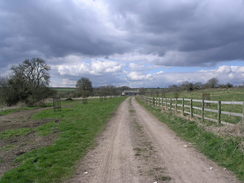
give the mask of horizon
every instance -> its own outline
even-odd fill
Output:
[[[244,54],[243,50],[244,44],[244,1],[218,0],[185,0],[179,1],[173,0],[152,0],[138,1],[118,0],[114,1],[108,0],[72,0],[68,1],[62,0],[58,1],[54,0],[44,1],[39,0],[33,1],[0,1],[0,22],[1,26],[0,33],[1,42],[0,51],[0,76],[7,76],[12,65],[20,63],[26,59],[36,57],[44,59],[51,68],[50,74],[51,78],[50,87],[74,87],[77,80],[82,77],[86,77],[90,79],[95,87],[109,85],[118,86],[128,86],[132,88],[165,88],[174,84],[178,85],[185,81],[206,83],[210,79],[214,77],[218,79],[220,84],[230,83],[241,86],[244,82]]]

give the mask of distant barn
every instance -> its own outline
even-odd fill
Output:
[[[139,95],[139,90],[125,90],[122,92],[122,96],[132,96]]]

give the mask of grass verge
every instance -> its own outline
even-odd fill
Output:
[[[4,139],[8,139],[14,137],[20,136],[24,136],[32,132],[37,132],[39,136],[46,136],[52,133],[54,132],[52,131],[58,130],[58,124],[54,122],[49,122],[49,123],[41,125],[41,126],[34,128],[22,128],[6,130],[2,132],[0,132],[0,140]]]
[[[98,133],[102,131],[106,123],[118,106],[125,98],[112,98],[114,99],[109,99],[102,102],[98,100],[89,100],[89,104],[82,104],[79,102],[75,102],[71,107],[62,109],[62,111],[55,112],[51,109],[42,111],[32,117],[35,119],[39,119],[52,118],[60,120],[59,125],[50,124],[46,126],[39,127],[39,131],[43,136],[50,132],[48,129],[54,128],[58,128],[59,132],[59,137],[53,145],[41,148],[24,154],[18,157],[16,161],[20,164],[18,167],[6,172],[0,180],[1,183],[17,182],[20,183],[44,183],[59,182],[72,175],[74,171],[76,162],[86,154],[87,150],[94,142],[94,140]]]
[[[10,114],[17,112],[25,111],[30,110],[42,108],[49,107],[53,106],[52,105],[52,103],[48,103],[42,106],[31,106],[21,107],[10,109],[1,110],[0,112],[0,116],[2,116]]]
[[[0,116],[7,115],[13,113],[22,111],[35,109],[39,107],[21,107],[19,108],[9,109],[1,111],[0,112]]]
[[[32,131],[31,128],[18,128],[20,129],[15,129],[7,130],[3,132],[0,133],[0,139],[6,139],[10,138],[14,136],[19,136],[26,135]]]
[[[141,104],[153,114],[161,121],[165,123],[181,137],[186,140],[194,144],[197,149],[216,162],[220,165],[225,167],[235,173],[238,178],[242,181],[244,181],[244,151],[240,144],[244,141],[244,138],[230,137],[226,138],[218,136],[210,132],[208,132],[201,128],[195,123],[182,118],[171,115],[167,113],[162,113],[160,109],[153,108],[140,99],[137,98],[138,102]]]

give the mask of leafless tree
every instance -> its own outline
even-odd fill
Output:
[[[27,104],[32,105],[37,102],[40,101],[45,98],[52,94],[51,90],[48,88],[50,76],[49,73],[50,67],[46,64],[44,60],[39,58],[35,58],[31,59],[27,59],[22,63],[18,65],[11,68],[12,74],[9,78],[7,87],[4,89],[6,102],[9,106],[10,105],[14,104],[20,101],[26,102]]]
[[[50,77],[49,73],[50,67],[46,64],[44,60],[39,58],[34,58],[30,60],[28,59],[26,60],[21,64],[17,66],[13,66],[11,69],[15,77],[19,77],[23,79],[27,84],[29,88],[35,89],[40,87],[44,87],[49,85],[49,81]]]

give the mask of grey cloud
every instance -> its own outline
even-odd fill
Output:
[[[0,22],[3,28],[0,29],[0,39],[3,40],[0,44],[0,65],[2,66],[7,62],[11,62],[15,63],[20,58],[35,56],[56,57],[61,57],[70,54],[79,54],[93,56],[108,55],[114,53],[119,53],[123,50],[125,50],[128,45],[124,46],[122,40],[111,33],[108,27],[104,23],[102,18],[96,10],[88,7],[79,8],[74,1],[67,1],[63,0],[59,1],[35,0],[36,1],[26,0],[24,1],[2,1],[0,5],[0,9],[3,13],[0,14]]]
[[[244,46],[244,5],[243,1],[237,1],[225,0],[221,1],[215,0],[207,0],[199,1],[193,0],[189,1],[155,0],[147,0],[143,1],[135,0],[126,0],[122,1],[118,0],[109,0],[109,3],[114,4],[111,7],[113,11],[121,14],[133,27],[133,41],[140,44],[141,48],[145,48],[144,52],[155,53],[162,57],[162,59],[154,61],[158,64],[167,65],[184,66],[207,65],[211,64],[213,65],[220,61],[226,61],[239,59],[244,60],[244,52],[239,50]],[[165,59],[170,52],[175,52],[184,53],[175,58]],[[124,25],[124,29],[130,29],[126,23]],[[186,57],[178,58],[181,56],[185,56]],[[134,21],[134,25],[130,23]]]
[[[15,63],[22,60],[27,57],[31,57],[38,56],[46,58],[61,58],[71,54],[84,55],[88,57],[108,57],[118,53],[122,54],[135,52],[136,51],[140,54],[156,54],[159,58],[154,60],[154,64],[169,66],[204,66],[213,65],[220,61],[239,60],[244,60],[244,53],[242,49],[244,45],[244,5],[243,1],[239,1],[225,0],[221,1],[215,0],[190,0],[186,1],[166,0],[108,0],[86,1],[97,5],[103,2],[105,6],[100,9],[98,7],[87,6],[83,4],[78,5],[77,3],[84,3],[85,1],[63,0],[38,0],[12,1],[4,0],[0,2],[0,67],[3,67],[10,63]],[[102,11],[107,11],[104,15]]]

